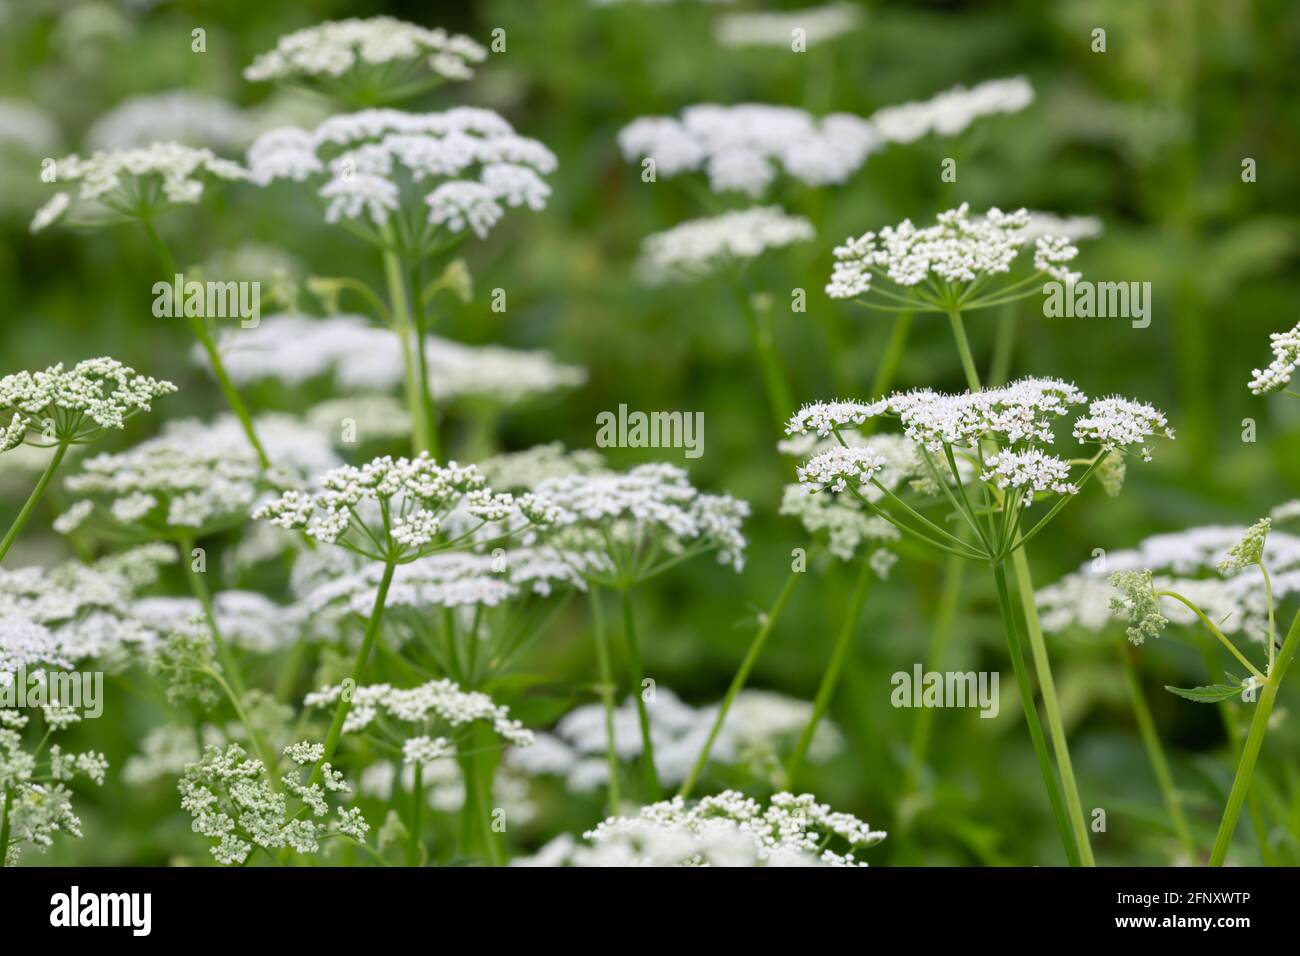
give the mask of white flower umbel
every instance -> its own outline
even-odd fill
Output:
[[[1248,386],[1253,395],[1262,395],[1278,391],[1285,391],[1289,394],[1296,394],[1287,388],[1300,361],[1300,323],[1295,328],[1270,335],[1270,345],[1274,357],[1265,369],[1254,369]]]
[[[795,180],[814,187],[845,183],[881,143],[870,124],[850,114],[833,114],[819,119],[802,110],[789,107],[752,104],[729,106],[703,104],[686,108],[679,119],[668,117],[642,117],[622,129],[617,141],[628,162],[652,162],[656,176],[668,178],[687,172],[704,171],[713,193],[741,192],[756,200],[763,196],[781,171]]]
[[[414,114],[382,108],[331,117],[312,131],[289,127],[264,132],[249,149],[247,157],[253,182],[265,186],[282,179],[319,182],[318,196],[327,201],[324,218],[331,223],[341,222],[377,245],[391,245],[382,234],[392,218],[396,241],[407,251],[422,255],[445,247],[468,231],[484,238],[509,206],[544,210],[551,191],[543,177],[556,170],[556,156],[539,141],[519,136],[505,119],[490,110],[460,107],[441,113]]]
[[[980,476],[981,481],[991,482],[1001,490],[1014,489],[1020,492],[1021,506],[1028,506],[1036,494],[1073,495],[1079,492],[1078,486],[1068,480],[1072,468],[1069,462],[1054,455],[1046,454],[1035,447],[1021,451],[1007,451],[994,453],[986,458],[985,467]]]
[[[985,81],[971,88],[958,86],[937,95],[926,101],[912,102],[880,109],[870,117],[870,122],[886,141],[898,143],[911,143],[927,135],[953,136],[961,133],[975,120],[984,116],[1020,112],[1033,102],[1034,90],[1022,76],[1015,78]]]
[[[170,141],[196,147],[208,147],[216,149],[235,149],[244,147],[252,137],[253,127],[251,119],[232,103],[218,97],[203,95],[183,88],[173,91],[130,97],[96,120],[85,134],[85,143],[93,150],[122,150],[145,147],[160,141]]]
[[[276,81],[311,86],[345,101],[367,106],[413,97],[448,80],[467,80],[473,76],[473,66],[486,60],[487,50],[469,37],[450,33],[440,28],[431,29],[385,16],[364,19],[356,18],[327,22],[282,36],[273,50],[260,54],[244,72],[244,78],[251,81]]]
[[[528,746],[533,740],[533,733],[510,716],[508,707],[498,705],[485,693],[463,690],[453,681],[442,679],[430,681],[413,688],[397,688],[385,683],[347,688],[353,697],[352,708],[343,726],[344,733],[355,733],[365,730],[378,718],[413,725],[425,736],[441,729],[451,732],[460,730],[475,722],[484,722],[506,741],[517,746]],[[306,707],[325,707],[335,704],[343,693],[342,686],[331,686],[309,694],[304,701]]]
[[[604,458],[600,453],[590,449],[567,450],[559,441],[519,451],[500,454],[479,463],[480,469],[491,484],[504,490],[530,490],[546,479],[575,474],[589,474],[609,471]]]
[[[780,207],[757,207],[743,211],[724,213],[713,217],[688,221],[667,231],[650,235],[644,239],[636,269],[641,279],[651,284],[697,279],[727,268],[742,267],[768,251],[815,239],[812,223],[804,217],[787,215]]]
[[[720,45],[730,47],[777,47],[790,50],[796,30],[801,31],[807,48],[850,34],[860,27],[864,18],[862,8],[852,3],[834,3],[825,5],[805,7],[787,12],[744,12],[724,14],[717,19],[715,35]]]
[[[214,180],[239,181],[248,178],[248,172],[237,163],[219,157],[209,149],[193,147],[174,142],[155,142],[145,147],[97,151],[86,160],[74,154],[55,161],[53,181],[61,186],[80,184],[76,192],[60,191],[35,214],[31,227],[33,233],[41,231],[59,219],[75,227],[95,226],[124,221],[149,221],[175,206],[197,204],[203,196],[206,185]]]
[[[680,797],[643,807],[635,817],[611,817],[583,835],[588,845],[572,844],[567,854],[550,854],[549,865],[589,866],[866,866],[857,860],[856,853],[881,841],[887,836],[848,814],[835,812],[809,794],[775,793],[766,807],[736,791],[729,790],[689,804]],[[529,865],[529,860],[519,860],[516,865]]]
[[[826,292],[832,298],[859,300],[863,305],[890,310],[959,312],[985,308],[1037,294],[1044,278],[1073,284],[1080,276],[1065,269],[1079,251],[1064,238],[1040,234],[1034,241],[1033,268],[1026,277],[1013,281],[998,279],[1011,273],[1029,239],[1031,215],[1023,209],[1008,214],[994,208],[975,220],[970,217],[968,203],[938,215],[936,225],[918,229],[910,220],[850,239],[835,249],[835,265]]]
[[[92,442],[111,429],[123,429],[126,420],[139,413],[151,410],[153,399],[176,390],[174,384],[136,375],[133,370],[107,357],[82,361],[68,371],[59,364],[38,372],[21,372],[0,378],[0,453],[8,452],[22,444],[55,448],[30,495],[0,541],[0,561],[5,556],[27,522],[70,446]]]
[[[1096,444],[1107,450],[1122,449],[1139,444],[1143,460],[1150,461],[1150,452],[1144,442],[1157,434],[1173,440],[1174,432],[1169,426],[1165,415],[1148,403],[1136,402],[1116,396],[1093,401],[1089,406],[1087,415],[1078,419],[1074,427],[1074,436],[1079,442]]]
[[[730,496],[705,494],[693,487],[683,469],[662,462],[638,466],[625,473],[570,474],[544,480],[536,485],[536,494],[560,510],[553,529],[555,546],[563,550],[603,550],[616,566],[613,580],[594,574],[592,580],[603,585],[622,588],[645,579],[690,556],[715,550],[719,562],[730,565],[738,572],[743,569],[746,542],[740,526],[749,513],[749,504]]]
[[[16,866],[23,851],[31,849],[44,853],[60,833],[77,839],[82,836],[81,822],[72,805],[72,792],[66,784],[79,777],[98,786],[103,785],[109,763],[101,752],[68,753],[55,743],[42,753],[43,744],[30,751],[24,746],[23,733],[31,718],[29,714],[13,708],[0,709],[0,788],[5,796],[0,801],[0,865]],[[45,706],[40,709],[47,727],[46,738],[81,720],[81,716],[72,708]],[[0,621],[0,636],[9,623]]]

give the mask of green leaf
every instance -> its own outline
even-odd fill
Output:
[[[1243,689],[1241,685],[1215,684],[1187,689],[1165,685],[1165,689],[1174,694],[1196,702],[1207,703],[1215,703],[1239,696]]]

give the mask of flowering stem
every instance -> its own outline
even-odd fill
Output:
[[[319,783],[323,777],[323,766],[330,761],[338,747],[346,717],[351,707],[352,693],[360,682],[367,659],[377,636],[388,591],[394,575],[395,564],[391,559],[386,562],[352,673],[353,687],[343,689],[324,743],[324,750],[309,779],[309,784]]]
[[[13,788],[5,788],[4,793],[3,805],[0,809],[0,868],[7,865],[11,826],[10,811],[12,803],[13,793]]]
[[[1080,864],[1079,850],[1067,819],[1056,777],[1047,749],[1037,711],[1029,684],[1019,630],[1020,624],[1011,603],[1004,566],[1000,563],[993,566],[1004,629],[1025,716],[1040,769],[1068,860],[1073,867]]]
[[[67,451],[67,444],[60,443],[51,457],[35,487],[24,504],[0,543],[0,561],[2,561],[30,517]]]
[[[210,592],[202,573],[194,569],[193,554],[193,539],[181,538],[178,542],[181,553],[181,560],[186,571],[187,579],[194,597],[199,601],[211,634],[218,659],[235,693],[242,699],[247,690],[228,644],[224,641],[217,623]]]
[[[390,303],[390,311],[393,321],[393,330],[399,339],[403,361],[407,407],[413,423],[413,446],[415,452],[432,451],[434,444],[430,423],[426,415],[427,401],[427,382],[422,376],[423,363],[418,363],[412,353],[413,321],[407,293],[404,270],[391,233],[386,226],[385,236],[386,242],[383,248],[383,262]],[[422,351],[425,345],[421,339],[417,344]]]
[[[841,670],[846,657],[852,645],[869,587],[872,571],[869,560],[864,556],[860,562],[860,567],[852,594],[832,651],[814,700],[811,716],[800,737],[786,767],[786,778],[791,785],[808,751],[819,723],[826,711],[838,685]]]
[[[1155,590],[1155,597],[1168,597],[1178,601],[1183,604],[1195,613],[1206,627],[1235,658],[1255,677],[1262,682],[1267,679],[1265,674],[1260,671],[1244,655],[1203,612],[1195,603],[1177,592],[1169,590]]]
[[[785,381],[783,369],[775,348],[771,331],[768,308],[758,308],[742,287],[738,286],[737,293],[758,359],[768,399],[778,431],[782,432],[792,410],[792,401]]]
[[[1140,684],[1131,653],[1128,648],[1121,648],[1120,656],[1129,695],[1135,718],[1174,830],[1189,864],[1196,860],[1196,848],[1182,804],[1182,799],[1174,783],[1165,753]]]
[[[637,706],[642,742],[642,766],[647,796],[652,803],[660,798],[661,791],[655,766],[654,753],[649,717],[643,692],[643,671],[634,620],[634,613],[628,588],[622,588],[619,592],[624,628],[624,636],[632,687]]]
[[[981,390],[981,384],[979,374],[976,368],[963,324],[961,312],[956,309],[949,309],[946,314],[948,315],[963,369],[970,389],[977,392]]]
[[[423,772],[423,763],[416,760],[414,767],[411,794],[412,805],[407,852],[407,865],[412,868],[420,864],[422,806],[424,801]]]
[[[609,649],[599,588],[593,584],[589,588],[593,617],[593,625],[600,681],[600,693],[604,711],[606,735],[606,749],[609,773],[609,782],[607,790],[610,816],[616,816],[619,802],[619,769],[614,726],[614,685],[611,668]]]
[[[270,468],[270,462],[263,446],[257,436],[248,410],[240,395],[228,376],[215,343],[202,317],[186,316],[186,321],[203,349],[228,405],[239,421],[263,469]],[[170,251],[150,220],[144,218],[141,222],[165,272],[166,279],[169,283],[178,274]]]
[[[911,312],[902,312],[895,317],[891,331],[871,385],[870,397],[876,398],[890,390],[899,363],[904,353],[909,335],[913,317]]]
[[[427,329],[426,300],[418,292],[422,283],[418,267],[410,268],[411,288],[415,293],[412,298],[416,351],[417,370],[427,430],[427,449],[433,457],[437,458],[439,454],[437,427],[437,417],[430,388],[425,338]]]
[[[1267,679],[1263,683],[1263,688],[1253,716],[1208,865],[1223,866],[1242,806],[1250,789],[1255,765],[1266,733],[1280,684],[1292,658],[1300,647],[1300,612],[1294,619]]]
[[[759,627],[728,689],[700,754],[678,793],[683,799],[689,797],[710,755],[712,748],[735,698],[746,682],[749,674],[791,594],[801,572],[792,570],[786,582],[769,611],[762,615]]]

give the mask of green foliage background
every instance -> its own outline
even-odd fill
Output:
[[[871,3],[861,31],[805,54],[720,49],[711,36],[712,4],[594,9],[579,0],[489,0],[471,5],[316,0],[161,3],[145,12],[101,2],[0,2],[0,95],[34,101],[58,116],[71,152],[92,120],[131,95],[186,87],[252,106],[270,91],[240,79],[240,69],[287,31],[327,19],[384,12],[487,39],[504,27],[508,44],[470,83],[449,85],[409,109],[471,103],[501,110],[522,133],[545,141],[561,160],[547,211],[511,214],[486,242],[465,246],[477,297],[442,314],[437,331],[463,341],[545,349],[590,371],[589,384],[510,411],[500,419],[496,446],[512,450],[558,439],[573,448],[593,445],[596,413],[618,406],[705,412],[705,456],[687,464],[696,483],[752,502],[750,564],[739,577],[705,559],[680,567],[640,595],[647,673],[695,704],[719,699],[748,643],[757,609],[771,604],[806,536],[775,512],[793,465],[779,455],[744,325],[727,288],[708,283],[652,292],[634,282],[630,268],[642,236],[707,211],[682,178],[645,184],[617,152],[616,132],[636,115],[671,114],[692,103],[768,102],[859,114],[994,77],[1027,75],[1038,97],[1023,113],[976,121],[966,137],[887,147],[845,186],[815,191],[782,183],[771,199],[814,219],[818,241],[769,260],[754,278],[776,297],[777,333],[797,401],[865,393],[889,328],[887,319],[825,298],[832,247],[846,237],[909,217],[923,223],[957,202],[1100,216],[1106,233],[1084,244],[1077,265],[1088,278],[1152,282],[1154,318],[1147,330],[1117,320],[1043,319],[1035,298],[1021,305],[1012,372],[1064,376],[1096,396],[1117,390],[1156,403],[1179,431],[1113,500],[1091,487],[1030,550],[1040,586],[1081,565],[1096,549],[1128,548],[1150,534],[1204,523],[1250,523],[1300,488],[1300,404],[1286,397],[1255,398],[1245,389],[1250,370],[1268,360],[1267,335],[1296,323],[1297,275],[1300,7],[1285,1]],[[890,674],[925,659],[941,569],[907,557],[872,592],[832,717],[848,737],[846,752],[798,784],[892,834],[866,857],[874,864],[1061,863],[1060,851],[1016,698],[988,575],[970,571],[946,668],[1002,671],[1002,716],[940,711],[921,787],[903,793],[903,762],[917,713],[889,706]],[[47,194],[33,167],[5,169],[0,260],[0,373],[108,354],[182,387],[107,447],[142,439],[166,417],[211,416],[223,408],[217,388],[189,359],[185,327],[149,313],[155,266],[139,229],[27,235],[28,216]],[[1100,864],[1166,864],[1174,846],[1116,666],[1124,641],[1120,628],[1104,636],[1049,637],[1085,808],[1105,808],[1108,828],[1093,839]],[[321,276],[361,271],[378,284],[379,262],[342,232],[324,227],[307,191],[234,186],[161,224],[182,263],[253,238],[285,247]],[[1198,651],[1174,628],[1140,653],[1141,676],[1201,845],[1208,849],[1233,766],[1214,710],[1166,695],[1161,685],[1208,683]],[[28,861],[133,864],[207,859],[167,783],[133,793],[111,772],[108,786],[79,795],[87,835]],[[810,700],[847,600],[854,569],[819,563],[802,579],[750,682]],[[575,703],[594,700],[589,625],[577,602],[527,664],[547,681],[516,704],[525,721],[546,723]],[[1299,689],[1283,690],[1287,715],[1267,740],[1259,780],[1279,861],[1300,863]],[[112,683],[105,717],[76,729],[77,744],[105,750],[117,770],[160,711]],[[963,387],[943,317],[918,319],[899,384]],[[57,560],[66,546],[48,527],[64,498],[57,486],[9,559],[13,566]],[[600,804],[554,796],[550,829],[511,834],[516,851],[540,844],[557,825],[579,830],[600,819]],[[256,409],[302,410],[321,395],[266,387],[246,393]],[[0,462],[0,525],[31,485]],[[977,359],[987,367],[996,318],[984,312],[968,321]],[[442,427],[464,449],[473,419],[460,409]],[[1233,859],[1253,863],[1259,856],[1244,817]],[[617,466],[678,453],[610,449]],[[809,290],[805,315],[784,308],[794,287]],[[939,182],[944,156],[958,158],[958,182]],[[491,312],[488,291],[506,289],[508,312]],[[207,29],[207,53],[190,52],[193,28]],[[1092,28],[1107,29],[1107,52],[1090,51]],[[1257,160],[1258,182],[1242,183],[1242,158]],[[1257,442],[1242,441],[1244,418],[1257,422]]]

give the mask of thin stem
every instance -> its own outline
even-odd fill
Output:
[[[783,367],[775,349],[767,310],[760,313],[742,287],[737,285],[737,293],[759,363],[767,396],[778,432],[782,433],[792,411],[792,400],[785,380]]]
[[[399,338],[404,371],[405,395],[413,429],[412,441],[415,452],[431,451],[433,444],[431,425],[426,416],[428,382],[421,377],[421,366],[412,353],[412,339],[415,329],[409,304],[404,271],[390,226],[385,226],[382,254],[394,332]],[[423,350],[424,342],[418,341],[418,347]]]
[[[354,663],[352,674],[353,688],[343,688],[331,725],[326,736],[322,758],[315,767],[309,780],[309,785],[322,781],[324,765],[330,761],[338,747],[346,717],[351,708],[353,693],[360,683],[367,660],[378,633],[386,599],[396,566],[392,560],[387,560],[385,565],[370,616],[367,622],[361,645]]]
[[[600,683],[599,690],[604,710],[609,781],[607,791],[610,816],[617,815],[619,803],[619,765],[616,747],[614,720],[614,699],[615,685],[613,679],[600,590],[597,586],[591,585],[589,591],[592,608],[594,634]]]
[[[68,445],[60,443],[48,462],[37,483],[0,543],[0,561],[2,561],[27,522],[44,493],[54,474],[66,453]]]
[[[895,316],[887,342],[871,385],[870,398],[877,398],[890,389],[899,363],[904,354],[913,318],[912,312],[903,312]]]
[[[720,705],[718,714],[697,760],[678,792],[682,798],[689,797],[708,759],[717,736],[721,729],[734,699],[743,687],[770,633],[775,626],[797,582],[800,572],[792,571],[770,610],[763,615],[760,625]]]
[[[1168,597],[1178,601],[1194,612],[1210,632],[1245,667],[1260,681],[1266,681],[1266,675],[1260,671],[1244,655],[1222,632],[1195,603],[1177,592],[1169,590],[1155,590],[1156,597]]]
[[[650,723],[643,692],[643,672],[635,626],[634,613],[629,589],[623,588],[619,592],[624,628],[624,637],[632,688],[637,707],[642,743],[642,766],[647,798],[653,802],[660,798],[661,792],[655,765],[653,744]]]
[[[1017,314],[1014,308],[1004,308],[998,316],[993,349],[988,378],[989,383],[994,386],[1001,385],[1009,378],[1014,343],[1017,327]]]
[[[421,845],[421,822],[424,799],[423,772],[423,763],[416,761],[414,768],[411,796],[412,803],[407,852],[407,866],[412,867],[419,865]]]
[[[428,450],[433,457],[438,457],[439,452],[437,428],[437,417],[430,386],[426,347],[427,322],[426,303],[420,295],[414,295],[412,306],[416,345],[417,372],[421,387],[425,418],[427,425]],[[411,290],[417,290],[420,285],[419,266],[410,268]]]
[[[1132,708],[1155,777],[1173,828],[1189,864],[1196,861],[1196,848],[1183,807],[1181,796],[1175,785],[1162,744],[1140,683],[1131,652],[1125,647],[1120,649],[1120,657]]]
[[[1069,751],[1045,642],[1034,599],[1034,588],[1024,548],[1017,548],[1011,558],[1020,598],[1044,708],[1061,778],[1064,795],[1081,860],[1086,867],[1095,865]]]
[[[1274,664],[1276,645],[1275,601],[1270,576],[1261,560],[1257,563],[1264,580],[1268,605],[1269,630],[1268,643],[1268,669],[1271,673]]]
[[[993,567],[998,592],[999,604],[1010,655],[1023,709],[1044,783],[1067,857],[1072,867],[1080,864],[1079,851],[1066,816],[1055,772],[1048,754],[1027,674],[1019,630],[1020,624],[1011,603],[1004,567],[999,563]]]
[[[974,362],[962,319],[961,311],[951,308],[947,312],[965,376],[970,390],[976,392],[981,390],[980,378]]]
[[[1262,691],[1254,713],[1210,858],[1209,865],[1218,867],[1224,863],[1242,806],[1249,792],[1255,765],[1266,734],[1280,684],[1300,643],[1300,613],[1297,613]]]
[[[811,715],[786,766],[786,779],[792,784],[812,742],[817,727],[828,707],[838,685],[841,670],[853,642],[869,587],[872,571],[870,561],[864,555],[860,560],[860,567],[852,594],[815,697]]]
[[[7,866],[8,848],[10,840],[11,824],[10,812],[13,796],[13,788],[5,788],[4,793],[3,805],[0,809],[0,868]]]
[[[967,561],[956,555],[951,555],[945,563],[942,586],[933,626],[926,665],[927,672],[936,672],[940,670],[952,633]],[[921,707],[917,711],[917,719],[911,739],[910,754],[903,791],[908,794],[915,788],[920,771],[925,761],[935,712],[934,708]]]
[[[181,558],[192,593],[199,602],[212,637],[217,657],[232,687],[241,700],[245,694],[246,689],[239,669],[229,646],[224,640],[217,623],[210,591],[204,577],[204,572],[199,572],[194,567],[193,554],[193,539],[181,538],[178,542],[181,553]]]

